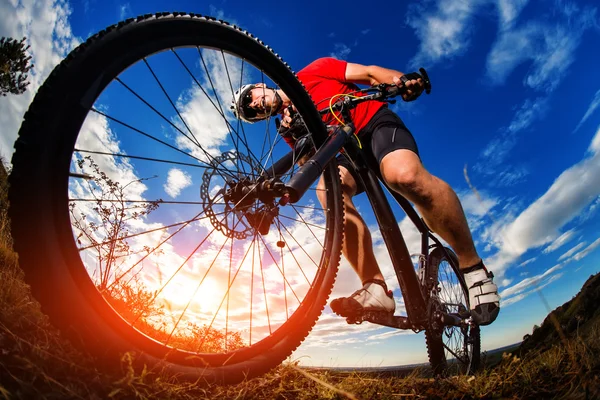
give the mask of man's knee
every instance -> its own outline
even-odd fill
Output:
[[[414,190],[427,184],[430,178],[429,174],[422,165],[417,155],[408,150],[397,150],[385,156],[382,161],[381,166],[381,173],[387,184],[398,189],[410,190]]]

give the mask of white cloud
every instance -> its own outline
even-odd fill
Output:
[[[481,228],[485,227],[486,222],[490,220],[488,214],[498,203],[499,199],[492,197],[485,191],[477,192],[471,190],[457,193],[458,195],[467,219],[470,230],[474,232]]]
[[[501,228],[497,239],[499,243],[499,252],[492,256],[489,265],[496,274],[500,274],[515,260],[529,249],[547,244],[555,240],[560,236],[559,231],[567,223],[573,219],[600,194],[600,129],[598,129],[589,149],[591,155],[563,172],[554,182],[546,192],[526,209],[515,219]]]
[[[170,197],[174,198],[178,196],[181,192],[184,189],[192,184],[191,178],[189,174],[181,170],[176,168],[169,169],[167,180],[163,187],[165,191]]]
[[[522,83],[536,90],[547,92],[553,91],[562,81],[575,57],[575,51],[579,46],[582,33],[593,24],[588,14],[573,13],[555,24],[539,20],[530,21],[520,26],[509,25],[499,32],[499,37],[488,55],[486,65],[486,74],[493,84],[502,84],[516,67],[526,61],[531,62],[531,66]]]
[[[530,173],[528,170],[521,166],[507,165],[503,163],[516,145],[518,138],[517,133],[530,127],[535,120],[543,117],[548,109],[548,97],[539,97],[535,99],[526,99],[516,110],[512,120],[507,127],[503,128],[500,134],[487,145],[482,152],[480,158],[481,160],[474,166],[474,170],[479,173],[492,177],[489,184],[499,186],[509,186],[521,180]]]
[[[463,54],[470,45],[471,22],[475,11],[483,0],[438,0],[434,9],[428,7],[422,3],[415,3],[410,6],[407,13],[407,22],[414,30],[420,41],[420,46],[417,53],[410,62],[410,65],[418,67],[422,66],[427,67],[445,59],[451,59]]]
[[[588,208],[588,209],[583,212],[582,213],[579,217],[579,223],[581,223],[590,219],[595,216],[595,215],[599,208],[600,204],[600,195]]]
[[[27,36],[27,43],[31,46],[29,50],[34,67],[29,74],[30,85],[24,94],[0,97],[0,124],[2,131],[0,138],[0,155],[9,161],[13,151],[13,145],[24,114],[38,89],[54,67],[64,58],[69,51],[79,44],[80,40],[73,36],[68,19],[71,13],[71,9],[66,1],[58,0],[41,0],[37,1],[5,2],[0,3],[0,35],[19,39]]]
[[[575,246],[570,249],[559,257],[557,261],[561,261],[569,258],[578,251],[582,248],[588,243],[586,242],[580,242]]]
[[[124,20],[126,18],[131,16],[131,8],[129,3],[125,3],[119,7],[119,16],[121,20]]]
[[[514,133],[518,132],[527,128],[538,118],[542,117],[548,109],[548,99],[541,97],[534,100],[526,99],[522,106],[517,111],[507,129],[509,132]]]
[[[489,185],[496,186],[508,186],[521,180],[529,173],[525,168],[502,164],[517,143],[518,138],[515,134],[530,127],[535,120],[543,117],[549,109],[549,93],[553,92],[565,79],[570,66],[575,61],[575,54],[585,30],[594,25],[595,8],[582,10],[578,7],[556,2],[553,7],[553,21],[549,21],[547,16],[541,16],[521,24],[516,24],[516,17],[528,1],[499,0],[497,4],[500,15],[500,26],[497,39],[487,57],[486,64],[486,78],[493,85],[503,84],[518,66],[526,62],[531,66],[522,78],[523,85],[545,94],[535,99],[531,98],[518,107],[508,127],[501,129],[500,134],[487,145],[474,169],[492,179]]]
[[[485,216],[491,209],[497,205],[499,201],[497,198],[493,198],[488,194],[484,192],[480,192],[474,193],[473,191],[470,191],[459,194],[460,200],[464,210],[467,215],[471,215],[479,217]]]
[[[350,47],[342,43],[335,43],[333,52],[330,53],[330,56],[337,59],[344,60],[347,58],[351,51]]]
[[[555,272],[563,268],[563,264],[557,264],[544,272],[544,273],[528,278],[526,278],[514,285],[499,292],[501,299],[501,305],[506,305],[511,304],[524,298],[532,292],[528,290],[534,285],[534,290],[538,290],[559,278],[563,274],[557,274],[551,275]]]
[[[583,116],[577,125],[573,132],[575,132],[580,128],[582,124],[586,122],[587,120],[595,111],[600,105],[600,90],[598,90],[595,94],[593,99],[592,100]]]
[[[500,287],[504,287],[509,285],[514,280],[505,278],[500,281]]]
[[[575,229],[571,229],[560,236],[553,242],[543,250],[543,253],[546,254],[556,250],[561,247],[572,239],[577,232]]]
[[[202,74],[200,81],[206,91],[201,90],[190,78],[190,88],[179,96],[176,104],[182,119],[174,116],[172,120],[185,135],[176,132],[176,142],[178,147],[188,151],[196,158],[205,161],[223,152],[221,148],[225,143],[227,138],[230,133],[230,129],[222,115],[217,110],[215,103],[228,104],[233,96],[230,84],[235,88],[239,87],[239,82],[250,82],[252,69],[247,63],[244,67],[244,78],[240,79],[242,72],[242,64],[239,58],[228,55],[223,58],[220,52],[208,49],[202,49],[203,64],[206,64],[207,72],[202,67]],[[216,92],[216,97],[208,87],[212,89],[213,85]],[[226,111],[225,117],[234,117]],[[196,144],[196,140],[200,143],[201,147]],[[185,126],[181,121],[185,121]]]
[[[523,267],[537,260],[537,257],[533,257],[533,258],[528,259],[520,264],[519,267]]]
[[[522,10],[527,4],[530,0],[498,0],[497,3],[498,10],[500,14],[500,29],[506,29],[511,28],[518,16]]]
[[[585,257],[593,251],[598,247],[600,246],[600,238],[598,238],[592,243],[583,250],[582,251],[575,254],[572,258],[574,260],[580,260]]]

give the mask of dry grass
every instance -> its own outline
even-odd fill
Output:
[[[261,377],[233,386],[201,386],[182,382],[153,370],[135,367],[129,354],[122,355],[120,371],[98,371],[91,357],[72,348],[48,322],[36,303],[30,296],[13,253],[3,246],[0,253],[0,398],[13,399],[99,398],[119,398],[220,399],[334,399],[471,398],[582,398],[595,398],[594,394],[600,394],[600,381],[598,377],[600,345],[600,323],[596,321],[585,338],[575,337],[540,354],[531,351],[522,359],[506,354],[497,366],[486,369],[474,376],[465,376],[436,379],[427,378],[425,371],[416,371],[407,377],[381,377],[365,373],[342,374],[331,371],[308,372],[292,364],[284,365]]]
[[[155,370],[134,366],[130,353],[121,357],[121,370],[103,371],[97,369],[91,356],[76,350],[49,323],[24,282],[16,254],[11,249],[11,241],[4,220],[0,222],[0,341],[0,399],[214,399],[472,399],[491,398],[514,399],[545,399],[549,398],[592,399],[600,397],[600,318],[589,322],[586,327],[564,341],[542,352],[531,351],[521,359],[506,353],[499,364],[485,369],[474,376],[463,376],[440,379],[429,378],[426,371],[417,370],[404,377],[385,377],[370,373],[338,373],[334,371],[307,371],[292,363],[282,365],[264,376],[231,386],[205,386],[184,382]],[[5,219],[5,208],[0,216]],[[5,196],[0,201],[6,205]]]

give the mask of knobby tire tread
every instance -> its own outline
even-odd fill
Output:
[[[278,365],[303,342],[322,312],[331,293],[339,264],[342,244],[344,211],[338,171],[330,172],[337,177],[337,193],[333,194],[337,205],[334,220],[333,249],[340,248],[338,254],[331,254],[328,267],[333,269],[316,296],[324,299],[318,308],[312,307],[309,311],[311,319],[303,321],[304,326],[291,329],[278,343],[279,349],[236,364],[236,369],[230,366],[205,369],[175,364],[156,357],[138,349],[131,348],[131,343],[109,328],[103,329],[100,344],[94,335],[96,330],[102,328],[103,321],[95,321],[98,325],[71,329],[73,325],[89,317],[78,306],[70,310],[66,307],[77,295],[60,291],[78,284],[72,277],[57,276],[59,271],[39,271],[44,268],[42,255],[63,256],[57,238],[47,236],[60,228],[54,228],[54,215],[38,222],[29,217],[29,208],[39,206],[49,210],[54,210],[61,205],[45,204],[54,200],[41,198],[44,192],[53,193],[52,183],[42,179],[48,174],[37,167],[53,155],[45,154],[42,137],[47,131],[51,132],[61,121],[60,108],[68,99],[61,91],[69,80],[68,75],[76,72],[89,49],[99,45],[109,35],[118,35],[121,30],[134,28],[139,25],[158,20],[194,19],[207,24],[215,24],[253,39],[256,44],[266,49],[280,61],[295,78],[306,96],[310,98],[304,87],[292,70],[273,50],[251,34],[236,26],[215,18],[191,13],[175,12],[148,14],[130,19],[111,26],[92,36],[70,53],[51,73],[39,90],[25,115],[15,146],[15,151],[12,158],[13,169],[9,179],[11,190],[9,194],[10,207],[9,214],[13,222],[13,233],[16,251],[20,254],[21,264],[35,297],[39,299],[44,312],[49,315],[51,321],[77,345],[83,347],[97,357],[99,361],[110,366],[119,365],[118,353],[137,349],[140,362],[162,366],[184,378],[229,383],[234,383],[263,373]],[[312,115],[303,116],[313,123],[316,117],[321,124],[319,115],[313,105]],[[324,137],[316,137],[317,145],[323,142]],[[61,287],[48,287],[48,282],[57,284]],[[40,160],[35,159],[40,154],[47,158]],[[31,251],[34,244],[39,251]],[[37,183],[35,188],[31,181]]]
[[[434,375],[439,376],[447,375],[448,364],[446,358],[443,342],[442,338],[435,332],[430,329],[425,329],[425,336],[428,356]],[[426,278],[426,282],[435,282],[437,287],[438,278],[439,264],[445,259],[452,258],[458,268],[458,259],[452,250],[448,248],[435,247],[428,257]],[[470,330],[475,341],[473,344],[473,358],[470,370],[465,372],[469,374],[478,370],[480,363],[480,329],[478,326]],[[458,274],[459,272],[452,268],[454,272],[461,281],[463,292],[468,302],[468,291],[462,279]],[[467,308],[470,305],[466,304]]]

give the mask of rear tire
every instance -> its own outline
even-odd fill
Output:
[[[480,326],[459,327],[451,326],[444,326],[429,317],[429,326],[425,333],[429,359],[435,375],[472,374],[480,367]],[[437,309],[449,313],[455,313],[469,310],[469,300],[468,291],[462,275],[458,269],[458,260],[452,249],[437,247],[428,256],[426,279],[428,290],[428,305],[430,314]]]

